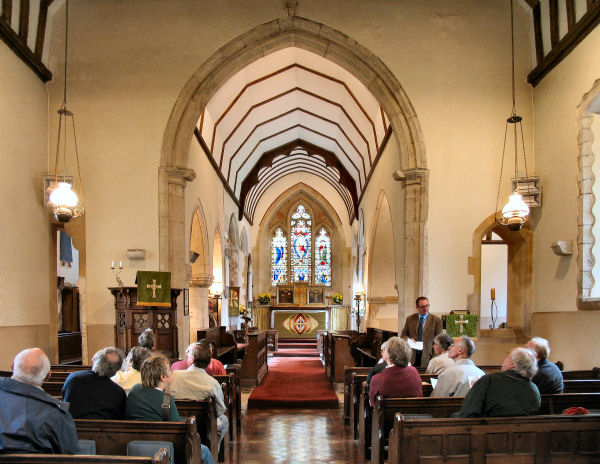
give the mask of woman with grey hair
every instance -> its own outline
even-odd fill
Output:
[[[393,337],[388,340],[386,348],[382,351],[382,359],[387,363],[388,367],[380,373],[374,376],[371,380],[369,395],[371,405],[373,405],[376,396],[380,395],[383,397],[423,397],[421,379],[415,367],[409,365],[412,353],[411,349],[406,341],[398,337]]]
[[[458,417],[482,417],[535,415],[539,409],[541,400],[538,388],[531,380],[537,371],[537,367],[535,354],[528,349],[519,347],[511,350],[503,361],[501,371],[488,374],[480,378],[472,387],[462,404]]]
[[[152,351],[140,346],[134,346],[130,350],[124,363],[126,367],[125,370],[119,370],[111,379],[122,387],[128,395],[133,386],[142,382],[142,379],[140,371],[142,363],[146,359],[152,355]]]
[[[449,366],[454,365],[454,360],[449,357],[448,349],[454,344],[453,338],[447,334],[439,334],[434,338],[433,349],[435,356],[429,362],[426,370],[426,374],[440,374]]]

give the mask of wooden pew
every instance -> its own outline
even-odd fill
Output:
[[[95,440],[97,453],[104,455],[125,455],[127,443],[134,440],[151,440],[173,442],[175,453],[174,460],[175,464],[201,464],[201,440],[197,430],[197,424],[195,416],[189,416],[186,422],[159,422],[74,419],[79,439]]]
[[[220,452],[218,448],[217,421],[216,406],[212,399],[200,400],[185,400],[177,399],[175,402],[179,413],[181,417],[196,417],[197,429],[203,443],[208,446],[215,461],[223,462],[228,459],[229,441],[229,433],[224,437]],[[230,427],[232,421],[229,417]],[[221,386],[225,391],[225,385]]]
[[[563,393],[579,393],[583,392],[585,393],[600,392],[600,379],[586,379],[584,380],[564,380],[564,389]]]
[[[446,418],[460,410],[464,397],[403,398],[382,398],[377,395],[371,416],[371,463],[383,463],[385,445],[392,427],[394,416],[400,412],[406,418],[417,416],[428,416],[434,418]],[[591,410],[600,410],[600,393],[576,393],[572,394],[561,394],[541,395],[541,405],[538,415],[560,414],[564,410],[573,406],[579,406]]]
[[[235,364],[237,361],[237,343],[233,335],[227,332],[227,328],[224,326],[220,326],[207,329],[199,330],[197,332],[197,340],[199,341],[205,339],[213,342],[215,346],[215,350],[214,357],[221,361],[224,364]]]
[[[563,379],[566,380],[574,380],[581,379],[579,380],[590,379],[600,379],[600,367],[595,367],[589,370],[580,370],[562,371]]]
[[[114,464],[169,464],[170,460],[166,449],[162,448],[152,457],[105,456],[99,455],[75,455],[53,454],[0,454],[0,463],[40,464],[50,463],[51,464]]]
[[[358,366],[373,366],[381,357],[381,352],[380,348],[381,344],[390,338],[399,334],[395,331],[391,331],[370,327],[368,327],[366,333],[359,336],[354,349],[354,353],[356,357]]]
[[[355,365],[355,361],[352,352],[352,344],[354,341],[353,337],[354,336],[335,332],[331,332],[328,334],[329,354],[329,378],[332,383],[339,383],[344,382],[344,372],[346,367],[351,367]]]
[[[353,380],[356,376],[360,374],[366,376],[371,368],[365,367],[346,367],[344,373],[344,421],[345,425],[349,425],[350,423],[352,400],[353,393],[351,389],[353,384]]]
[[[240,380],[242,386],[247,386],[254,387],[259,386],[268,369],[267,360],[267,339],[265,330],[258,330],[256,331],[248,332],[248,344],[240,369]]]
[[[241,431],[242,424],[241,415],[241,376],[240,372],[241,366],[240,364],[230,364],[225,366],[227,374],[234,374],[234,388],[233,388],[235,395],[234,401],[235,405],[235,415],[237,427],[237,431]]]
[[[408,420],[396,413],[389,441],[389,463],[452,462],[468,462],[472,464],[480,464],[493,462],[536,463],[597,463],[600,458],[600,416],[534,416],[454,419],[442,418]]]

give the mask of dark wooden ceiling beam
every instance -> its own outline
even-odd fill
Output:
[[[568,31],[572,30],[576,23],[575,10],[575,4],[574,0],[566,0],[566,9],[567,19]]]
[[[560,40],[559,33],[559,19],[558,0],[550,0],[549,3],[550,29],[550,34],[551,44],[552,50],[558,44]]]
[[[17,56],[30,67],[43,82],[46,82],[52,79],[52,74],[46,67],[39,58],[35,56],[33,52],[14,30],[10,27],[10,23],[0,20],[0,37]]]
[[[37,58],[41,59],[43,52],[45,38],[47,19],[48,12],[48,8],[52,0],[41,0],[40,3],[38,21],[37,27],[35,49],[34,53]]]
[[[27,42],[29,28],[30,0],[21,0],[20,3],[19,26],[19,36],[26,44]]]
[[[560,41],[542,60],[538,60],[538,64],[529,74],[527,79],[529,83],[535,86],[575,48],[600,22],[600,1],[595,1],[588,5],[588,10],[577,23]],[[537,34],[536,36],[536,52],[537,50]]]
[[[2,14],[1,19],[3,20],[10,26],[12,18],[12,0],[2,0]]]
[[[544,57],[543,42],[543,38],[541,24],[541,7],[538,2],[534,7],[532,12],[533,16],[534,34],[535,47],[536,53],[536,58],[538,67],[540,63],[542,63]]]

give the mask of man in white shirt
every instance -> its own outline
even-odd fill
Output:
[[[217,431],[220,447],[223,439],[228,430],[228,419],[226,415],[226,408],[223,394],[219,382],[214,378],[205,372],[205,368],[209,365],[211,358],[211,352],[208,345],[200,344],[195,344],[188,353],[188,359],[190,363],[190,367],[185,370],[178,370],[173,372],[171,384],[167,391],[176,399],[180,399],[203,400],[207,398],[212,398],[216,405],[217,423]]]
[[[470,358],[476,349],[473,340],[467,336],[463,336],[458,338],[450,348],[448,352],[450,358],[454,360],[454,364],[448,367],[439,375],[437,383],[431,395],[433,397],[461,397],[466,396],[472,385],[481,377],[486,374],[482,370],[476,367]]]

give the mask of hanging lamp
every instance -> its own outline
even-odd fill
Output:
[[[83,196],[83,186],[81,178],[74,115],[67,107],[67,65],[69,4],[69,0],[65,1],[65,40],[64,73],[63,101],[57,112],[59,117],[55,164],[53,176],[53,188],[49,196],[49,204],[52,208],[53,216],[58,222],[65,223],[84,214],[85,210]],[[67,155],[67,118],[71,118],[73,146],[77,168],[77,172],[81,201],[73,189],[73,178],[67,175],[66,171]],[[58,172],[61,166],[61,150],[62,152],[63,173]]]
[[[511,26],[511,46],[512,68],[512,112],[510,117],[506,121],[500,175],[498,183],[498,189],[495,212],[495,218],[497,222],[513,231],[519,231],[529,219],[530,215],[530,208],[519,192],[518,159],[519,133],[522,148],[525,171],[525,179],[528,179],[524,139],[522,125],[522,117],[516,114],[515,79],[515,61],[514,28],[513,0],[510,0]],[[500,215],[498,215],[498,205],[507,140],[509,132],[511,130],[514,141],[514,191],[509,197],[508,203],[503,207]],[[527,188],[529,192],[529,183],[526,182]]]

